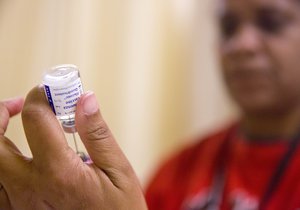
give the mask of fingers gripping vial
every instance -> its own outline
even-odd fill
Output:
[[[75,115],[77,102],[83,92],[83,88],[81,82],[79,70],[77,66],[70,64],[65,64],[59,65],[53,67],[43,75],[43,83],[46,96],[50,106],[57,117],[60,121],[62,125],[63,129],[66,133],[73,133],[74,143],[76,148],[76,152],[82,156],[83,153],[78,151],[77,145],[75,137],[76,130],[75,123]]]

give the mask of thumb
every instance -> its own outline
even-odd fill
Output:
[[[110,130],[101,115],[97,101],[94,92],[87,92],[81,96],[77,104],[76,117],[76,127],[81,139],[83,142],[88,152],[90,157],[96,166],[103,170],[110,178],[113,182],[120,179],[120,175],[130,176],[134,174],[134,173],[130,165],[125,156],[116,142]]]

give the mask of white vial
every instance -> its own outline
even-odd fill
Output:
[[[49,71],[47,71],[43,77],[43,83],[46,96],[50,106],[57,117],[61,122],[63,128],[65,132],[70,133],[76,133],[75,122],[75,114],[77,102],[83,91],[79,70],[77,66],[70,64],[63,64],[52,67]]]

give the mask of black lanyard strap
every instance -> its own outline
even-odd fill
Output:
[[[288,149],[282,158],[277,167],[275,170],[275,172],[270,181],[266,191],[265,192],[263,196],[259,206],[259,210],[264,210],[264,209],[278,187],[283,178],[284,175],[298,147],[300,140],[300,131],[298,131],[296,135],[292,138],[290,143]]]
[[[220,152],[218,161],[218,165],[215,171],[215,175],[213,180],[209,198],[205,204],[201,200],[195,202],[195,200],[191,206],[187,205],[184,209],[192,210],[213,209],[219,209],[218,205],[215,204],[220,204],[221,199],[223,195],[224,190],[224,186],[226,178],[225,174],[226,164],[226,160],[228,160],[230,151],[230,143],[232,143],[233,133],[235,129],[231,129],[228,133],[223,144]],[[292,139],[291,137],[287,150],[280,161],[277,167],[276,167],[264,194],[263,195],[257,210],[264,210],[272,197],[274,193],[277,189],[284,176],[289,165],[299,145],[300,139],[300,129]]]

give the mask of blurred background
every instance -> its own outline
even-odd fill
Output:
[[[135,169],[142,183],[145,184],[158,165],[167,157],[182,146],[190,143],[195,136],[202,136],[230,121],[235,115],[235,110],[227,96],[222,83],[217,60],[217,29],[215,21],[214,1],[206,0],[89,0],[33,0],[29,1],[17,0],[1,0],[0,8],[0,100],[16,96],[25,96],[32,87],[40,83],[45,70],[54,65],[71,62],[80,68],[84,89],[94,91],[99,99],[102,112],[117,140]],[[20,116],[12,119],[6,135],[13,140],[25,155],[31,155],[25,139]],[[73,147],[73,143],[68,135],[69,144]]]

